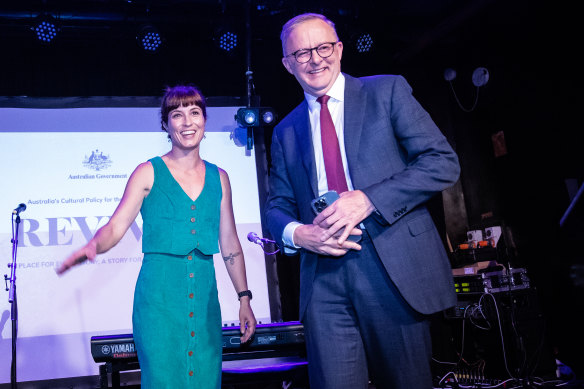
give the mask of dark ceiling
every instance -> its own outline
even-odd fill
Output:
[[[164,84],[189,81],[200,85],[207,95],[242,95],[246,94],[245,73],[249,64],[259,86],[266,88],[289,81],[281,64],[279,34],[282,24],[291,17],[301,12],[318,12],[326,14],[336,23],[340,38],[346,43],[342,69],[357,75],[372,73],[402,73],[415,68],[425,68],[440,74],[445,66],[455,66],[465,62],[472,66],[486,66],[490,56],[495,55],[492,45],[524,43],[529,38],[523,34],[533,29],[539,8],[528,1],[509,2],[493,0],[365,0],[361,1],[329,0],[296,1],[282,0],[83,0],[58,1],[20,0],[0,3],[0,36],[3,48],[0,95],[158,95]],[[52,45],[41,45],[35,39],[32,30],[36,15],[47,12],[57,18],[61,30]],[[145,24],[156,25],[163,37],[162,50],[156,54],[146,54],[136,44],[136,31]],[[230,56],[216,48],[217,30],[226,26],[239,34],[239,46]],[[373,40],[373,52],[361,55],[353,50],[355,36],[361,32],[371,33]],[[498,47],[496,55],[502,55],[506,47]],[[251,37],[249,49],[246,45],[246,36]],[[265,96],[265,91],[255,91]]]

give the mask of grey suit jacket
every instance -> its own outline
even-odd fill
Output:
[[[390,277],[408,304],[417,311],[424,314],[434,313],[454,305],[456,301],[450,265],[443,244],[424,203],[434,195],[457,182],[460,171],[457,155],[429,116],[412,95],[411,88],[403,77],[390,75],[355,78],[345,75],[344,130],[346,154],[353,186],[366,194],[379,212],[363,222],[373,241],[374,246]],[[282,232],[286,225],[293,221],[310,224],[315,217],[309,202],[318,195],[314,153],[312,144],[307,102],[303,101],[274,128],[271,149],[272,163],[269,179],[269,195],[267,200],[265,217],[269,231],[282,247]],[[302,319],[311,293],[318,255],[301,249],[300,286],[300,318]]]

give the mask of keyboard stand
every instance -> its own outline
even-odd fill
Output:
[[[105,362],[99,366],[99,379],[100,389],[115,388],[120,389],[120,372],[125,371],[136,370],[140,369],[138,362]],[[109,379],[111,376],[111,386],[109,386]]]

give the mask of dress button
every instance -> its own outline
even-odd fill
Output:
[[[189,351],[188,354],[190,356],[194,355],[193,354],[193,351]]]
[[[192,260],[193,258],[190,254],[187,258],[188,260]]]
[[[193,331],[191,331],[190,335],[191,333],[191,337],[194,337],[195,336],[195,332]]]
[[[193,376],[194,372],[193,371],[189,371],[189,376]]]
[[[195,222],[195,218],[193,217],[191,217],[190,220],[191,222]]]
[[[189,299],[190,297],[192,299],[194,296],[193,292],[192,294],[191,292],[189,295]]]
[[[192,229],[194,230],[191,230],[191,234],[196,234],[196,230]]]
[[[194,273],[190,273],[189,276],[189,278],[193,278],[194,277]]]
[[[196,206],[195,205],[191,205],[191,210],[195,210],[196,208]]]
[[[189,318],[190,316],[191,318],[194,316],[194,312],[190,312],[189,314]]]

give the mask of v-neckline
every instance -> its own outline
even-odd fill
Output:
[[[170,176],[174,182],[178,187],[183,194],[188,198],[190,202],[196,202],[201,195],[204,191],[206,187],[207,169],[207,161],[203,160],[205,168],[203,187],[197,197],[193,200],[176,179],[173,175],[166,163],[162,157],[159,157]]]

